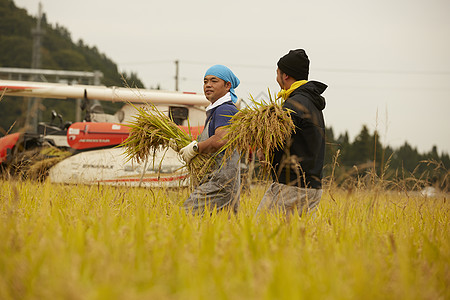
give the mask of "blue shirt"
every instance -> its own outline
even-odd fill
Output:
[[[207,117],[205,123],[205,128],[209,121],[208,132],[208,136],[210,137],[215,134],[216,129],[219,127],[225,126],[230,124],[230,121],[233,115],[235,115],[238,111],[237,107],[231,102],[233,101],[228,101],[217,107],[207,111]]]

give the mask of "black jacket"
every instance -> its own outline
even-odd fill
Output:
[[[295,130],[290,139],[284,144],[283,149],[275,150],[272,165],[272,176],[275,181],[289,185],[319,189],[322,185],[321,183],[325,149],[325,125],[322,111],[325,107],[325,98],[321,95],[328,86],[324,84],[316,81],[309,81],[292,92],[287,100],[284,102],[283,107],[292,110],[291,116],[295,126]]]

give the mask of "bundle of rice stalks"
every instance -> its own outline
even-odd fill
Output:
[[[72,154],[68,151],[62,150],[52,146],[49,146],[41,149],[37,148],[31,151],[25,152],[15,161],[14,168],[16,169],[16,173],[20,173],[23,177],[29,179],[42,181],[47,177],[49,169],[55,165]]]
[[[287,139],[289,139],[293,131],[295,131],[295,127],[290,115],[292,111],[281,108],[283,104],[276,101],[278,100],[272,97],[269,89],[269,101],[258,102],[250,96],[252,104],[241,110],[233,116],[227,128],[228,132],[224,138],[228,141],[221,150],[225,150],[225,158],[230,157],[235,150],[240,151],[242,155],[251,150],[262,149],[266,161],[270,161],[273,151],[283,145]]]
[[[135,159],[138,163],[146,161],[151,154],[154,160],[156,151],[161,149],[170,147],[177,152],[184,147],[193,141],[191,133],[186,133],[175,124],[172,119],[152,105],[148,105],[147,109],[145,109],[134,106],[137,111],[133,121],[127,125],[130,129],[129,137],[120,145],[125,146],[125,153],[129,161]],[[192,159],[189,164],[185,165],[190,175],[191,185],[197,185],[208,172],[213,161],[209,155],[199,154]]]

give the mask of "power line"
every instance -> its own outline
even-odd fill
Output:
[[[337,73],[368,74],[386,74],[409,75],[427,75],[446,76],[450,76],[450,71],[417,70],[386,70],[364,69],[333,68],[322,68],[310,68],[310,71],[315,71]],[[254,69],[274,69],[277,67],[274,65],[257,65],[245,64],[227,63],[228,66],[233,67],[245,68]],[[173,63],[173,60],[153,60],[155,61],[128,62],[120,63],[120,65],[135,65],[139,64],[143,65],[148,64]],[[199,65],[212,65],[218,62],[184,60],[179,62],[184,64]]]
[[[365,73],[384,74],[388,74],[419,75],[450,75],[450,71],[444,71],[410,70],[384,70],[362,69],[357,69],[335,68],[310,68],[310,71],[336,72],[339,73]],[[264,69],[274,69],[277,67],[274,65],[256,65],[238,64],[230,63],[229,66],[245,68]],[[211,62],[207,62],[193,61],[187,60],[189,61],[181,61],[184,63],[200,65],[211,64],[215,64]]]
[[[241,64],[227,63],[227,65],[235,67],[249,68],[270,69],[274,69],[274,66],[270,66],[266,65],[267,66],[261,65],[251,65]],[[190,61],[183,61],[183,63],[199,65],[210,65],[217,64],[217,62],[208,62]]]
[[[446,71],[428,71],[406,70],[382,70],[360,69],[345,69],[335,68],[337,69],[329,68],[313,68],[314,71],[332,72],[341,73],[363,73],[384,74],[388,74],[411,75],[450,75],[450,72]]]
[[[120,65],[136,65],[141,64],[139,65],[152,64],[169,63],[173,63],[173,60],[155,60],[153,61],[142,61],[126,62],[117,63]]]

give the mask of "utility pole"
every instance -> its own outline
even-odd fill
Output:
[[[178,86],[179,82],[179,60],[175,60],[176,69],[175,76],[175,90],[178,91],[179,89],[179,84]]]
[[[38,10],[38,14],[36,28],[31,31],[33,36],[33,40],[32,59],[32,63],[31,68],[34,69],[39,69],[41,66],[41,38],[44,33],[41,27],[42,15],[42,4],[43,3],[39,2]]]
[[[43,17],[42,8],[42,4],[43,3],[39,2],[38,10],[38,14],[36,28],[31,30],[33,38],[32,58],[31,69],[40,69],[41,65],[41,52],[42,36],[44,35],[44,31],[41,27],[42,15]],[[28,100],[28,109],[26,119],[26,126],[34,132],[37,132],[37,128],[38,122],[40,115],[40,106],[41,98],[32,98]],[[32,75],[32,81],[40,81],[40,77],[37,75]]]

